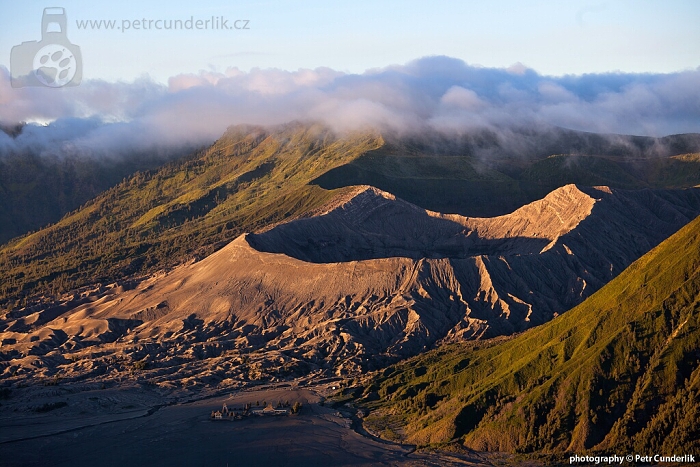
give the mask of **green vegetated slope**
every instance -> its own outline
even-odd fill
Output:
[[[373,410],[367,419],[368,425],[386,436],[426,445],[458,439],[467,447],[479,450],[546,453],[596,451],[677,454],[696,451],[700,446],[700,264],[700,218],[696,219],[636,262],[583,303],[547,324],[503,341],[445,346],[384,371],[365,390],[365,403]]]
[[[61,156],[41,155],[27,151],[22,153],[11,153],[0,155],[0,244],[6,242],[12,238],[43,227],[50,223],[59,221],[66,213],[76,209],[97,195],[138,171],[154,169],[162,165],[167,161],[192,151],[184,148],[175,154],[132,154],[112,159],[96,156]]]
[[[321,205],[337,194],[307,183],[329,170],[381,145],[381,136],[369,133],[338,137],[324,127],[292,124],[269,130],[252,127],[234,127],[209,149],[180,161],[168,164],[156,171],[138,173],[97,197],[55,224],[38,232],[15,239],[0,249],[0,303],[10,307],[24,297],[40,293],[59,293],[85,284],[108,281],[177,264],[191,257],[207,255],[242,233],[304,213]]]
[[[525,204],[541,198],[558,187],[571,183],[590,186],[603,185],[629,189],[652,188],[684,188],[700,185],[700,154],[637,158],[613,155],[590,155],[570,154],[535,156],[530,158],[498,156],[493,159],[468,154],[468,147],[454,149],[450,155],[433,148],[414,148],[401,144],[390,144],[330,171],[313,182],[322,187],[332,189],[351,185],[368,184],[392,193],[401,198],[425,208],[441,212],[487,217],[509,213]]]

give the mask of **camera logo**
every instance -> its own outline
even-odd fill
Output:
[[[71,44],[66,35],[67,23],[65,9],[60,7],[44,8],[42,19],[42,37],[40,41],[29,41],[13,47],[11,53],[11,83],[14,88],[29,86],[44,86],[54,88],[79,85],[82,78],[82,60],[79,46]]]

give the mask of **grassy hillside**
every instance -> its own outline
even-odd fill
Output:
[[[45,226],[61,219],[66,213],[76,209],[100,193],[116,185],[122,180],[138,171],[154,169],[164,164],[168,160],[191,151],[184,148],[175,154],[135,154],[111,160],[90,156],[56,156],[40,155],[30,152],[1,154],[0,159],[0,245],[14,237]]]
[[[313,178],[382,144],[380,136],[366,134],[338,138],[323,127],[290,125],[270,131],[249,127],[237,127],[230,130],[210,148],[184,160],[168,164],[157,171],[138,173],[99,196],[46,229],[14,240],[0,249],[0,304],[12,306],[37,293],[57,294],[90,283],[108,281],[180,263],[191,257],[207,255],[241,233],[303,213],[324,203],[336,194],[308,184]]]
[[[518,452],[568,452],[598,451],[672,454],[682,452],[696,452],[700,443],[700,328],[700,217],[636,262],[582,304],[549,323],[502,342],[446,346],[386,370],[365,388],[365,404],[372,409],[366,424],[387,437],[407,440],[422,445],[445,443],[455,439],[472,449]]]

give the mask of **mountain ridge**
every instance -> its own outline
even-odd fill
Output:
[[[324,126],[297,122],[275,127],[232,126],[211,148],[151,171],[136,173],[45,229],[19,237],[0,247],[0,306],[8,309],[41,302],[48,303],[72,289],[147,275],[212,253],[243,232],[257,231],[296,217],[306,216],[354,184],[370,184],[419,206],[437,212],[492,216],[512,211],[570,182],[582,185],[610,184],[631,187],[686,187],[700,185],[700,160],[693,156],[672,159],[656,153],[659,147],[669,154],[692,149],[696,136],[680,135],[658,140],[581,134],[564,130],[516,132],[506,141],[493,132],[471,135],[383,135],[375,130],[349,134],[336,134]],[[548,158],[547,148],[567,148],[577,151],[609,152],[608,159],[626,157],[625,146],[657,154],[635,170],[632,166],[612,170],[605,158],[568,157]],[[378,175],[390,171],[392,183],[384,184],[382,180],[342,178],[335,171],[359,165]],[[504,151],[491,165],[488,159],[476,159],[472,152],[493,146]],[[530,149],[521,154],[509,144],[522,137]],[[624,182],[627,172],[636,174],[632,184]],[[532,166],[523,165],[534,149]],[[582,163],[569,163],[569,159],[586,160]],[[319,182],[323,179],[334,181],[329,185]]]
[[[105,351],[92,365],[108,372],[108,361],[118,355],[142,355],[153,365],[159,384],[177,384],[195,363],[183,356],[197,351],[202,365],[211,358],[256,354],[264,367],[277,368],[276,354],[289,373],[313,366],[329,374],[346,375],[381,366],[418,353],[439,343],[511,334],[545,322],[588,297],[630,263],[690,220],[689,213],[700,214],[700,189],[644,192],[565,187],[552,194],[547,201],[536,202],[513,213],[546,210],[555,202],[578,223],[563,236],[557,223],[548,238],[517,237],[531,227],[517,214],[510,222],[518,228],[504,227],[501,219],[490,231],[485,244],[473,231],[494,219],[470,219],[431,213],[372,187],[359,187],[324,205],[317,216],[293,220],[256,234],[245,234],[204,259],[153,275],[140,283],[105,286],[91,294],[73,294],[57,304],[18,309],[2,315],[4,368],[25,376],[61,368],[76,378],[87,377],[80,367],[66,363],[65,355]],[[298,258],[281,251],[259,251],[260,239],[283,239],[283,245],[302,245],[298,251],[327,255],[321,263]],[[608,239],[601,240],[601,223],[612,231]],[[590,211],[579,206],[581,198],[594,203]],[[43,362],[38,368],[32,363],[36,358]],[[602,198],[597,202],[585,190]],[[312,239],[311,249],[303,246]]]

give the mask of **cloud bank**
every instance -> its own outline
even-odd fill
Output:
[[[700,68],[671,74],[634,74],[614,73],[556,77],[544,76],[520,64],[504,69],[476,67],[450,57],[427,57],[402,65],[370,70],[362,74],[349,74],[326,68],[290,72],[276,69],[254,69],[247,73],[232,67],[223,73],[205,72],[173,76],[166,86],[146,78],[130,83],[87,80],[77,87],[58,90],[41,88],[11,89],[8,69],[0,66],[0,123],[43,121],[53,123],[42,129],[29,127],[15,140],[0,132],[0,149],[41,144],[87,151],[128,151],[212,142],[229,126],[241,123],[271,125],[297,120],[322,121],[338,131],[351,130],[371,126],[402,132],[418,131],[427,127],[443,131],[467,131],[471,128],[499,128],[543,124],[593,132],[659,136],[700,131]]]

